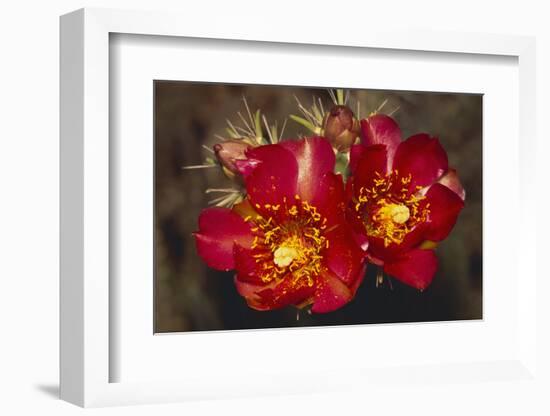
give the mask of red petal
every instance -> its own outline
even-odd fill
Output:
[[[400,244],[391,243],[387,246],[384,245],[384,240],[380,238],[369,237],[369,243],[368,250],[369,254],[384,261],[392,261],[397,258],[401,257],[403,253],[407,252],[427,239],[426,234],[430,227],[429,223],[420,223],[413,230],[408,233]]]
[[[443,185],[450,189],[454,192],[463,200],[465,200],[465,191],[458,177],[457,173],[455,169],[449,169],[447,173],[439,179],[438,183]]]
[[[262,211],[265,204],[278,204],[282,203],[284,198],[293,199],[297,189],[298,166],[296,159],[292,153],[281,145],[266,145],[250,149],[246,154],[248,158],[258,161],[255,168],[247,175],[245,179],[247,192],[252,204],[258,211]]]
[[[331,272],[329,270],[325,270],[320,274],[315,292],[313,305],[311,311],[317,313],[322,313],[331,312],[340,308],[349,302],[353,298],[354,294],[351,289],[347,286]]]
[[[359,161],[361,159],[367,147],[366,146],[361,144],[357,144],[350,147],[350,161],[349,166],[352,176],[355,172]]]
[[[365,225],[362,216],[357,214],[357,213],[351,205],[346,212],[346,218],[348,223],[353,231],[353,237],[356,243],[363,251],[367,251],[369,247],[370,243],[369,239],[366,234]]]
[[[352,292],[352,297],[354,297],[364,278],[366,273],[367,267],[367,262],[364,262],[364,263],[361,269],[358,274],[357,278],[354,283],[350,286],[351,294]]]
[[[402,282],[419,290],[423,290],[429,286],[432,281],[437,269],[437,258],[432,250],[427,250],[415,249],[406,253],[398,260],[394,262],[384,264],[384,272],[394,277]]]
[[[386,167],[387,162],[385,145],[373,145],[365,148],[362,153],[361,157],[358,161],[356,167],[353,177],[353,184],[356,195],[358,195],[361,187],[371,189],[374,184],[374,180],[385,176],[387,172]]]
[[[426,200],[429,204],[429,231],[424,235],[425,239],[435,241],[440,241],[446,238],[454,226],[458,216],[464,205],[464,201],[454,192],[447,187],[438,183],[432,185],[426,195]]]
[[[209,208],[202,211],[199,217],[199,231],[194,234],[198,255],[211,267],[220,270],[229,270],[234,268],[233,247],[235,242],[244,247],[249,247],[252,242],[253,238],[250,226],[241,217],[230,210],[225,208]]]
[[[400,177],[406,177],[410,174],[412,178],[410,189],[415,191],[417,187],[424,187],[432,184],[438,180],[448,169],[448,163],[447,154],[440,144],[438,138],[431,138],[426,134],[418,134],[409,138],[398,146],[393,163],[393,170],[398,170]]]
[[[305,282],[295,281],[293,274],[288,274],[279,282],[255,293],[262,299],[258,302],[271,310],[280,308],[291,305],[297,305],[302,304],[313,296],[315,289],[315,285],[309,287]]]
[[[234,282],[237,290],[240,295],[244,297],[247,303],[251,308],[261,311],[265,311],[270,309],[268,305],[263,304],[260,297],[256,293],[265,288],[262,286],[256,285],[239,280],[238,277],[235,277]]]
[[[280,145],[291,151],[294,155],[298,164],[298,177],[297,192],[303,200],[311,202],[319,191],[319,180],[326,172],[333,172],[335,161],[335,155],[331,145],[327,139],[319,137],[311,137],[298,140],[289,140],[281,142]]]
[[[358,278],[363,265],[365,254],[357,244],[351,231],[347,225],[341,224],[326,235],[329,241],[329,246],[325,251],[325,261],[328,268],[348,286],[353,285]]]
[[[342,176],[330,172],[325,174],[321,179],[317,178],[318,184],[317,192],[311,201],[311,205],[317,208],[319,213],[324,217],[327,218],[327,224],[333,224],[342,222],[344,219],[345,203],[346,199],[345,194]]]
[[[261,279],[262,265],[252,256],[256,253],[254,251],[243,247],[235,243],[234,248],[234,261],[235,263],[234,267],[237,273],[237,276],[240,281],[256,284],[265,285]]]
[[[381,144],[386,145],[388,165],[392,167],[392,163],[395,152],[402,139],[402,133],[397,123],[389,116],[382,114],[377,114],[361,121],[362,143],[367,146],[377,144]]]
[[[365,252],[368,250],[369,245],[369,241],[367,236],[358,232],[354,229],[352,234],[355,241],[358,246]],[[363,228],[359,228],[360,231]]]

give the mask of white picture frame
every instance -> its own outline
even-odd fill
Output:
[[[522,268],[522,284],[517,287],[517,352],[506,359],[465,363],[442,362],[438,364],[418,362],[416,366],[400,369],[385,367],[332,368],[319,369],[329,381],[319,378],[319,374],[297,377],[285,372],[269,375],[270,381],[261,383],[222,373],[216,381],[195,375],[179,381],[111,382],[110,364],[118,358],[110,347],[110,313],[113,309],[109,277],[112,265],[109,249],[110,211],[110,171],[113,167],[109,152],[109,104],[110,84],[109,61],[109,36],[114,33],[255,42],[278,42],[284,50],[285,44],[317,45],[394,50],[425,51],[450,54],[499,55],[517,58],[519,71],[519,129],[518,136],[519,171],[518,210],[520,214],[519,242],[536,241],[536,218],[528,208],[536,204],[532,181],[526,169],[535,162],[535,43],[533,38],[513,36],[457,33],[403,32],[386,32],[361,28],[360,34],[352,25],[336,34],[313,28],[305,32],[295,29],[280,31],[276,25],[267,23],[251,28],[245,35],[236,33],[230,23],[222,20],[207,26],[192,19],[181,25],[182,17],[175,14],[95,9],[83,9],[61,17],[61,350],[61,398],[83,407],[191,400],[198,398],[234,397],[273,394],[331,391],[359,386],[371,386],[400,378],[404,384],[443,382],[464,382],[479,383],[484,380],[538,383],[536,352],[536,251],[527,249],[525,244],[519,244],[517,266]],[[284,330],[272,332],[271,337],[283,337]]]

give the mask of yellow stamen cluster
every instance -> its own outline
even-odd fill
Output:
[[[261,278],[263,282],[268,283],[286,276],[290,273],[294,284],[307,284],[310,288],[314,283],[314,277],[320,273],[322,256],[321,251],[329,246],[329,242],[323,235],[327,220],[323,218],[316,208],[296,195],[291,204],[285,199],[282,205],[256,205],[256,210],[260,210],[265,214],[247,217],[244,219],[254,224],[252,231],[255,235],[252,246],[253,255],[262,272]],[[265,215],[266,210],[269,214]]]
[[[418,193],[421,187],[416,188],[417,193],[411,193],[409,187],[412,179],[410,175],[405,177],[400,177],[398,171],[394,170],[389,174],[384,176],[377,172],[371,188],[360,187],[359,195],[355,203],[355,210],[364,223],[369,237],[382,238],[386,247],[393,243],[401,244],[408,233],[419,224],[426,221],[429,214],[429,203],[421,208],[420,203],[426,197]]]
[[[303,253],[299,248],[299,241],[297,245],[292,242],[292,244],[286,244],[282,245],[274,251],[274,263],[279,267],[286,267],[290,265],[294,260],[299,258]]]

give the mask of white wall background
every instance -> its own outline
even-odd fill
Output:
[[[295,1],[273,0],[269,2],[219,1],[118,0],[52,1],[13,0],[3,3],[0,13],[0,199],[0,415],[35,414],[67,415],[81,413],[81,409],[57,400],[58,366],[58,33],[58,16],[83,6],[185,11],[193,19],[201,18],[208,24],[208,15],[220,14],[236,22],[264,18],[280,21],[282,30],[289,24],[309,25],[324,24],[328,32],[346,24],[433,28],[441,30],[537,35],[538,93],[539,172],[537,176],[541,193],[537,209],[542,218],[548,209],[545,155],[549,155],[547,118],[550,113],[550,44],[549,13],[544,9],[545,2],[526,0],[520,2],[464,0],[450,2],[414,0],[360,1]],[[528,387],[502,383],[489,389],[481,389],[467,385],[457,385],[455,390],[433,386],[408,392],[388,390],[383,396],[369,397],[368,391],[361,397],[341,393],[333,395],[205,402],[170,405],[92,410],[96,414],[106,415],[147,414],[260,414],[264,415],[295,414],[412,414],[463,414],[467,412],[499,414],[542,414],[549,409],[542,391],[530,391]],[[539,232],[539,259],[545,254],[543,235],[548,233],[548,225],[541,221],[544,230]],[[549,285],[544,282],[538,287],[539,293],[547,293]],[[549,351],[547,333],[544,346]],[[546,317],[543,327],[550,328]]]

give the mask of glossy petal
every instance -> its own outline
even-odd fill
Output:
[[[377,114],[361,121],[362,143],[367,146],[377,144],[386,145],[388,165],[392,167],[392,163],[395,152],[402,139],[402,133],[397,123],[389,116],[382,114]]]
[[[294,154],[298,165],[298,175],[297,192],[303,200],[311,202],[319,191],[319,179],[323,177],[326,173],[333,171],[335,163],[335,154],[330,144],[327,139],[319,137],[310,137],[300,140],[289,140],[281,142],[280,145],[289,150]]]
[[[354,294],[351,289],[347,286],[334,274],[327,269],[320,274],[315,292],[313,305],[311,311],[317,313],[324,313],[331,312],[342,307],[352,299]]]
[[[311,201],[311,205],[315,206],[320,214],[327,219],[327,224],[334,224],[344,221],[345,203],[346,200],[342,176],[329,172],[319,179],[318,180],[318,191]]]
[[[348,286],[353,285],[357,279],[363,265],[365,254],[357,244],[349,227],[345,224],[341,224],[327,234],[329,242],[329,246],[325,251],[325,259],[327,267],[340,279]]]
[[[357,278],[350,287],[351,295],[352,293],[352,298],[354,297],[364,278],[366,273],[367,267],[367,262],[365,261],[359,272],[357,276]]]
[[[266,145],[251,149],[246,153],[247,157],[258,162],[248,175],[245,178],[247,192],[253,206],[260,212],[265,204],[280,204],[285,197],[289,199],[293,198],[297,191],[298,165],[296,159],[292,153],[281,145]]]
[[[409,251],[398,260],[393,262],[384,264],[384,272],[406,284],[422,291],[429,286],[432,281],[437,269],[437,257],[432,250],[427,250],[415,249]]]
[[[374,184],[374,180],[386,175],[386,148],[382,145],[371,145],[373,146],[366,147],[362,154],[360,159],[357,164],[353,178],[354,193],[358,195],[361,187],[368,188],[368,189],[372,188]]]
[[[242,297],[244,297],[249,307],[261,311],[265,311],[270,309],[269,305],[262,303],[262,298],[256,293],[265,288],[263,286],[257,285],[242,281],[236,276],[234,280],[235,285],[238,292]]]
[[[356,244],[365,252],[367,251],[369,246],[369,242],[368,237],[363,233],[357,233],[355,228],[352,232],[352,235],[354,239]],[[358,230],[362,230],[362,228],[357,228]]]
[[[411,137],[399,145],[396,151],[393,163],[393,170],[398,170],[400,177],[406,177],[410,174],[412,178],[410,189],[416,191],[416,187],[424,187],[432,184],[442,177],[448,170],[448,163],[447,154],[440,144],[438,138],[431,138],[426,134],[419,134]]]
[[[457,173],[455,169],[449,169],[447,173],[442,176],[437,182],[445,186],[454,192],[463,200],[465,200],[466,193],[460,181]]]
[[[417,246],[427,239],[426,235],[431,226],[427,223],[423,223],[418,225],[411,231],[407,234],[401,244],[390,244],[385,247],[383,239],[371,237],[369,239],[369,246],[368,250],[371,255],[385,262],[388,261],[392,261],[402,256],[402,254]]]
[[[290,274],[289,274],[273,285],[273,284],[268,287],[257,292],[257,294],[260,298],[260,304],[267,306],[272,310],[277,309],[291,305],[303,304],[307,300],[312,297],[315,291],[315,285],[311,286],[311,287],[306,284],[295,283],[294,277]]]
[[[357,168],[357,166],[363,155],[363,154],[367,148],[367,146],[360,144],[355,145],[351,146],[350,151],[350,160],[349,167],[352,175],[354,175]]]
[[[426,195],[426,200],[429,205],[430,212],[429,217],[429,231],[424,235],[425,239],[433,241],[440,241],[446,238],[454,226],[458,216],[464,205],[464,201],[454,192],[447,187],[440,184],[433,184],[430,188]]]
[[[202,211],[199,217],[199,231],[194,234],[198,254],[210,267],[220,270],[230,270],[234,268],[233,249],[234,244],[237,243],[243,247],[249,247],[253,239],[252,233],[249,225],[240,216],[228,209],[224,208],[209,208]]]
[[[261,278],[261,263],[257,262],[253,256],[254,252],[235,243],[233,252],[235,268],[238,277],[240,281],[255,284],[262,285],[264,284]]]

